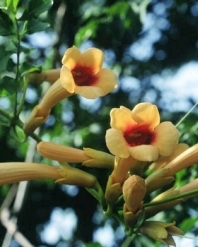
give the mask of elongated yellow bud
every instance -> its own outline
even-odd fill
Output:
[[[198,178],[194,180],[178,189],[181,195],[182,194],[188,192],[190,192],[198,189]],[[186,197],[184,197],[184,200],[198,195],[198,191],[197,193],[190,195]]]
[[[85,153],[83,150],[70,147],[57,144],[50,142],[44,142],[44,141],[37,144],[37,150],[39,154],[46,158],[47,158],[61,162],[76,163],[82,163],[89,159],[89,158]]]
[[[24,181],[39,179],[59,179],[62,177],[61,176],[58,171],[59,169],[58,167],[54,167],[41,164],[34,163],[14,162],[9,162],[7,163],[0,163],[0,185],[15,183],[17,182]]]
[[[187,168],[192,165],[198,162],[198,144],[195,144],[195,145],[189,148],[182,153],[174,159],[169,163],[167,164],[166,168],[170,169],[169,170],[169,173],[168,171],[167,176],[171,176],[175,174],[179,171],[183,169]]]
[[[159,169],[164,167],[169,163],[175,158],[189,148],[189,146],[187,144],[183,143],[178,143],[175,147],[171,155],[169,156],[162,156],[154,162],[151,164],[150,168],[153,169]]]
[[[89,148],[83,148],[85,155],[86,155],[90,158],[88,159],[81,164],[88,167],[104,168],[113,169],[114,163],[114,156],[105,152],[104,152],[97,150]]]
[[[145,180],[147,190],[147,194],[151,193],[151,192],[164,186],[165,185],[169,184],[170,182],[174,181],[174,177],[170,176],[167,176],[167,174],[169,170],[168,168],[162,168],[157,170],[156,170],[148,176]]]
[[[89,188],[97,188],[97,178],[92,175],[88,173],[77,168],[75,168],[67,166],[62,166],[62,168],[58,170],[58,171],[62,178],[58,178],[60,179],[56,180],[56,183],[61,183],[65,184],[81,186]]]
[[[144,212],[145,214],[145,218],[149,218],[153,216],[162,211],[173,208],[175,206],[183,201],[183,199],[178,199],[176,200],[170,201],[147,207],[146,207]],[[176,188],[172,188],[160,194],[154,198],[151,202],[159,202],[177,195],[179,195],[179,190],[175,189]]]
[[[179,204],[184,200],[182,199],[178,199],[173,201],[163,203],[161,204],[154,205],[149,207],[146,207],[144,212],[145,218],[149,218],[152,217],[158,213],[164,211],[174,208],[174,207]]]
[[[56,180],[56,183],[62,183],[64,184],[81,186],[89,188],[94,188],[98,189],[98,183],[96,178],[92,175],[79,169],[67,166],[62,166],[62,168],[49,166],[36,163],[14,162],[10,162],[8,163],[0,163],[0,185],[9,184],[24,181],[40,179],[51,179]]]
[[[105,168],[113,168],[114,160],[114,156],[107,153],[89,148],[84,148],[83,150],[57,144],[50,142],[44,142],[44,141],[37,144],[37,152],[44,157],[61,162],[76,163],[83,163],[81,164],[88,167]]]

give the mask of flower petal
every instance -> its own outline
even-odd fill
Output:
[[[138,123],[146,123],[153,128],[155,128],[160,122],[160,118],[157,106],[147,102],[145,103],[141,103],[135,106],[132,111],[132,116],[134,120]]]
[[[129,155],[128,147],[123,136],[121,131],[114,129],[108,129],[106,132],[106,144],[111,153],[118,156],[122,158],[127,158]]]
[[[112,70],[104,68],[102,69],[98,72],[96,76],[98,77],[98,79],[96,83],[97,86],[102,88],[105,93],[106,94],[112,91],[116,88],[117,88],[118,84],[117,83],[117,78],[115,74]]]
[[[110,113],[111,119],[111,123],[110,123],[112,128],[115,128],[119,130],[124,131],[129,124],[136,124],[132,117],[131,111],[125,107],[121,106],[120,108],[113,108]]]
[[[104,92],[103,91],[100,87],[90,86],[76,86],[75,91],[75,93],[80,95],[88,99],[95,99],[99,97],[104,96]]]
[[[141,145],[139,146],[131,147],[130,146],[129,151],[131,155],[131,156],[140,161],[155,161],[158,157],[158,148],[151,145]]]
[[[72,75],[71,72],[68,67],[67,67],[63,65],[61,69],[60,76],[60,80],[62,87],[66,89],[69,93],[74,93],[75,91],[75,86],[76,86]]]
[[[82,59],[84,63],[83,65],[88,66],[86,67],[91,67],[94,74],[98,72],[101,69],[104,57],[103,52],[99,49],[95,48],[91,48],[82,53]]]
[[[62,64],[66,66],[71,70],[75,67],[78,62],[79,65],[81,61],[82,63],[82,55],[80,51],[74,46],[70,48],[66,50],[66,51],[62,59]]]
[[[155,146],[159,149],[159,153],[163,156],[170,156],[173,151],[178,141],[179,137],[179,132],[177,129],[171,122],[167,121],[165,122],[163,122],[156,127],[155,130],[156,135],[156,139],[154,143],[151,144]]]

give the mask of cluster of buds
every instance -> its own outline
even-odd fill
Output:
[[[167,223],[149,220],[158,213],[170,209],[183,201],[198,194],[198,178],[183,187],[177,188],[173,187],[163,191],[169,185],[174,181],[176,173],[192,165],[198,161],[198,143],[191,147],[182,143],[178,144],[179,132],[176,127],[169,121],[161,122],[157,106],[148,102],[138,104],[131,110],[123,106],[110,110],[110,124],[111,128],[106,131],[106,145],[110,152],[108,153],[90,148],[78,149],[50,142],[41,141],[37,145],[37,152],[44,157],[58,162],[56,167],[33,163],[0,163],[0,185],[8,184],[26,180],[41,179],[52,179],[56,182],[85,187],[102,205],[106,214],[116,218],[126,227],[126,232],[130,234],[142,233],[166,245],[175,245],[172,235],[183,235],[182,231],[175,226],[175,222]],[[52,108],[62,100],[76,94],[91,99],[106,95],[117,87],[117,80],[113,71],[102,68],[103,54],[101,50],[94,48],[89,49],[82,53],[74,46],[66,51],[62,60],[62,68],[39,73],[28,74],[25,79],[30,83],[39,84],[44,81],[48,81],[52,84],[44,96],[31,112],[24,125],[24,132],[28,135],[33,133],[35,129],[46,121]],[[110,174],[105,188],[102,188],[95,176],[83,170],[80,166],[96,168],[105,168],[109,170]],[[74,168],[73,164],[79,164],[78,168]]]

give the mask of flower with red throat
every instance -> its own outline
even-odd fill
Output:
[[[62,62],[63,65],[61,69],[60,76],[60,80],[63,87],[70,93],[75,93],[89,99],[93,99],[99,97],[104,96],[113,90],[117,87],[117,81],[116,76],[112,70],[104,68],[102,68],[103,58],[103,52],[99,49],[95,48],[91,48],[82,53],[74,46],[68,49],[67,49],[63,57]]]
[[[147,102],[136,105],[132,111],[122,106],[119,108],[113,108],[110,113],[111,119],[111,124],[110,122],[112,128],[107,130],[106,135],[106,142],[107,146],[111,153],[117,156],[122,158],[126,158],[130,155],[134,158],[140,161],[155,161],[159,155],[166,156],[170,155],[173,152],[174,148],[178,141],[179,133],[175,126],[170,122],[168,121],[160,123],[160,118],[157,106]]]

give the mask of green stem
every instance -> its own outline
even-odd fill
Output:
[[[196,102],[194,106],[188,111],[176,125],[176,127],[182,122],[184,121],[187,116],[191,113],[198,104],[198,102]]]
[[[105,212],[104,211],[105,215],[110,216],[112,215],[113,210],[113,206],[112,205],[108,203],[107,206],[107,208]]]
[[[94,189],[90,188],[92,189],[88,188],[85,188],[97,201],[103,205],[104,201],[104,194],[102,189],[98,181],[97,181],[96,185]]]
[[[28,83],[24,82],[23,94],[21,99],[20,104],[18,108],[18,110],[16,114],[18,117],[21,112],[24,105],[25,98],[26,96],[26,92],[28,87]]]
[[[165,203],[179,199],[185,199],[187,197],[192,196],[198,194],[198,189],[196,189],[189,192],[187,192],[177,195],[173,196],[169,198],[167,198],[163,200],[155,201],[148,203],[144,203],[143,205],[144,207],[148,207],[157,205]]]
[[[0,115],[1,115],[10,120],[10,124],[12,122],[14,118],[13,114],[12,114],[1,108],[0,109]],[[24,125],[24,124],[21,120],[17,118],[18,119],[13,122],[15,123],[12,123],[12,125],[20,127],[22,130]],[[33,134],[30,135],[32,138],[38,142],[41,142],[42,140],[39,136],[33,133]],[[6,127],[10,127],[10,125],[6,125]]]
[[[43,141],[42,140],[39,136],[34,133],[30,134],[30,135],[35,141],[39,142]],[[24,124],[19,118],[15,123],[16,125],[22,129],[23,129]]]
[[[114,212],[114,209],[112,204],[108,204],[107,209],[104,213],[106,216],[114,218],[118,223],[119,221],[119,223],[125,230],[125,232],[127,232],[127,228],[128,228],[124,222],[123,218],[123,214],[122,217],[117,210],[117,212]]]
[[[16,35],[17,40],[16,45],[17,48],[16,53],[17,59],[16,64],[16,68],[15,85],[15,99],[14,110],[14,114],[15,118],[17,116],[17,112],[18,98],[18,94],[19,78],[19,73],[20,57],[20,36],[18,22],[16,18],[15,17],[15,22],[17,34]]]
[[[0,109],[0,115],[1,115],[10,120],[12,120],[13,116],[12,114],[5,110],[1,108]]]
[[[131,243],[134,239],[136,235],[134,233],[132,236],[128,236],[122,244],[121,247],[129,247]]]

